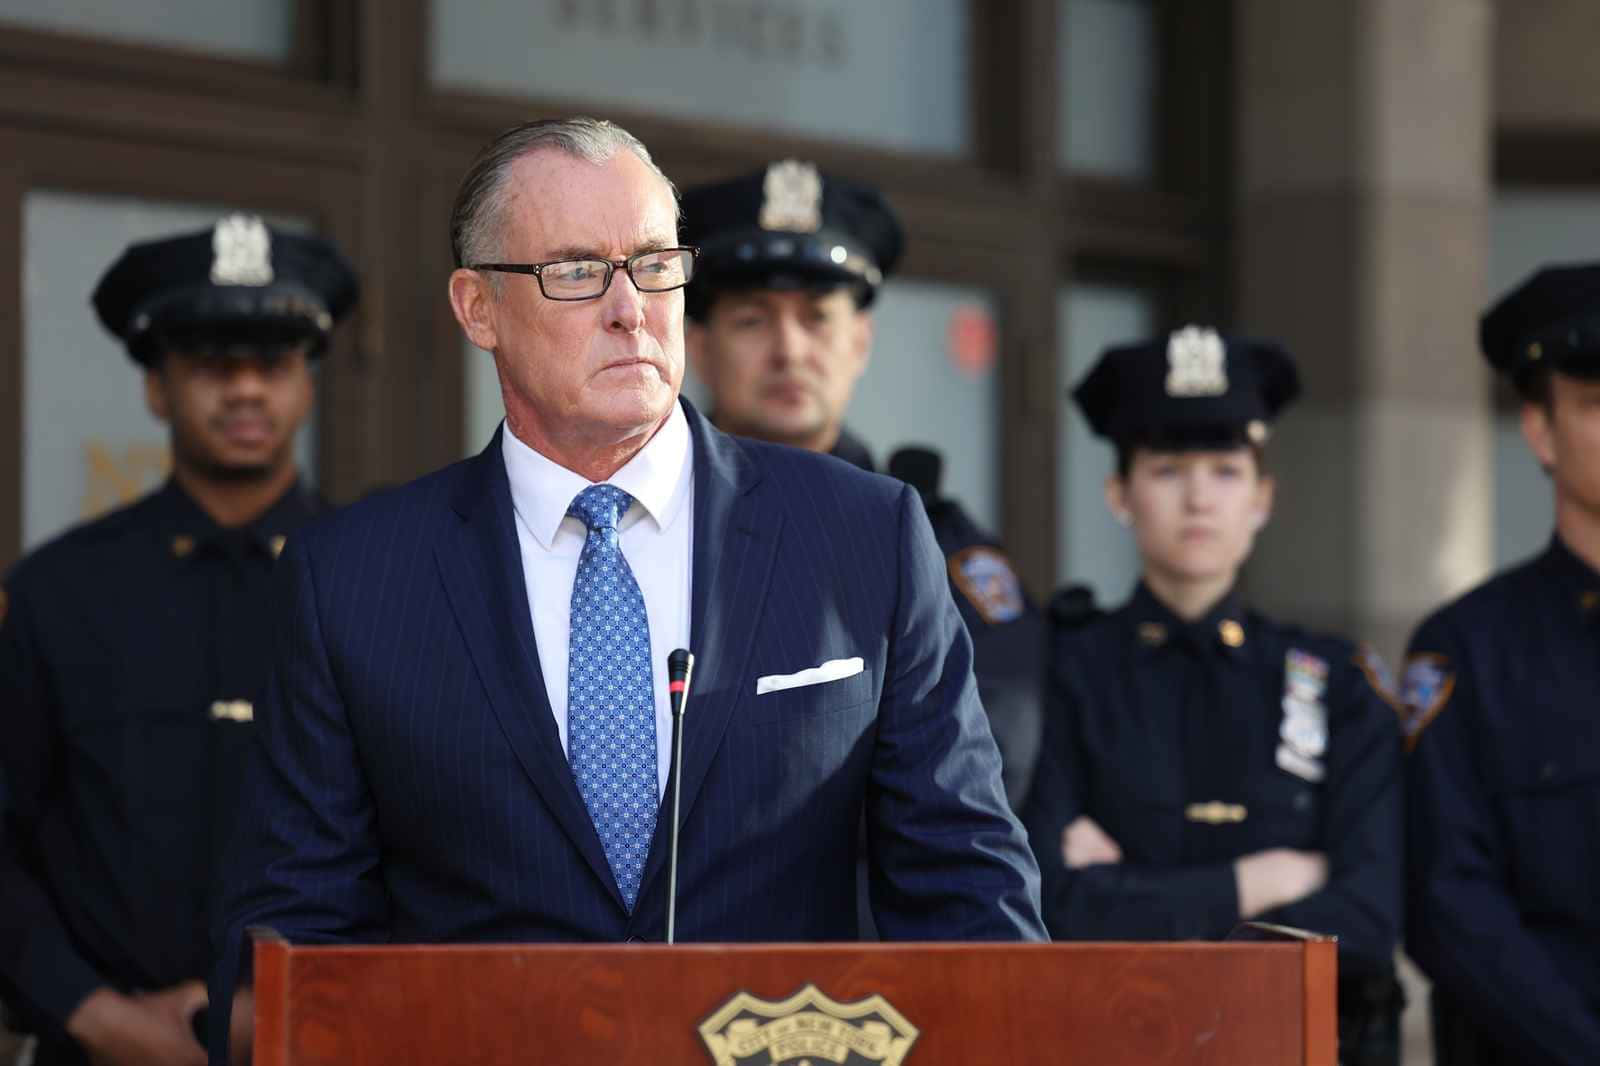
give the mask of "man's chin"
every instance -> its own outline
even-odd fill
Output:
[[[292,462],[291,449],[286,445],[280,443],[268,448],[218,448],[199,458],[194,465],[208,478],[221,482],[247,483],[269,479],[280,472],[285,463]]]
[[[760,412],[748,431],[748,435],[781,443],[807,445],[825,435],[828,424],[826,419],[816,413],[807,411],[802,413],[776,412]]]

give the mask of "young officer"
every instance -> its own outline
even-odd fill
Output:
[[[1341,1062],[1397,1063],[1399,994],[1391,963],[1401,924],[1400,737],[1396,713],[1369,681],[1373,662],[1349,642],[1283,625],[1247,608],[1237,586],[1239,571],[1271,510],[1274,486],[1262,464],[1269,423],[1299,392],[1297,371],[1283,349],[1191,327],[1156,341],[1107,351],[1073,394],[1093,431],[1116,446],[1117,468],[1106,484],[1107,504],[1138,545],[1143,576],[1126,605],[1092,622],[1058,629],[1054,640],[1043,752],[1024,818],[1043,873],[1043,907],[1052,936],[1073,940],[1222,939],[1244,919],[1273,922],[1339,936]]]
[[[146,404],[169,427],[173,476],[160,490],[37,549],[14,568],[0,600],[0,765],[9,795],[0,845],[0,985],[39,1038],[35,1063],[203,1063],[193,1031],[209,966],[208,900],[217,845],[229,822],[237,756],[252,730],[253,696],[264,673],[269,572],[286,539],[320,509],[299,481],[292,448],[313,401],[312,362],[324,349],[329,332],[356,300],[357,281],[337,249],[323,240],[279,232],[255,217],[234,215],[209,230],[131,246],[103,277],[94,295],[95,310],[142,370]]]
[[[1573,1066],[1600,1061],[1600,556],[1600,263],[1542,269],[1501,301],[1481,321],[1482,352],[1522,395],[1522,433],[1555,488],[1555,531],[1547,550],[1438,611],[1419,628],[1410,645],[1403,692],[1409,705],[1407,949],[1433,981],[1432,1004],[1438,1066]]]

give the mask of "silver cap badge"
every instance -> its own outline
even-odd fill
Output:
[[[211,282],[218,285],[262,286],[272,283],[274,276],[270,253],[270,234],[259,216],[233,214],[218,221],[213,232],[213,262],[210,273]]]
[[[1221,338],[1214,329],[1189,326],[1170,335],[1168,346],[1169,369],[1165,386],[1168,395],[1174,397],[1199,397],[1223,395],[1229,390],[1225,366],[1225,350]]]
[[[769,165],[764,178],[763,191],[764,199],[758,220],[763,229],[807,233],[813,233],[821,228],[822,179],[815,165],[791,159]]]

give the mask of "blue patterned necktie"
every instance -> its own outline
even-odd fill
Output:
[[[583,521],[588,530],[572,592],[570,628],[568,704],[568,756],[579,789],[589,811],[619,889],[630,912],[634,908],[657,814],[657,750],[648,622],[642,593],[619,546],[617,524],[633,499],[611,484],[592,485],[576,496],[567,513]]]

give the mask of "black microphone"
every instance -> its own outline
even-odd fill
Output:
[[[668,681],[670,707],[672,718],[672,740],[669,770],[669,779],[672,789],[666,941],[669,945],[675,942],[675,922],[681,794],[682,746],[682,720],[689,696],[694,657],[687,649],[678,648],[668,655]]]

